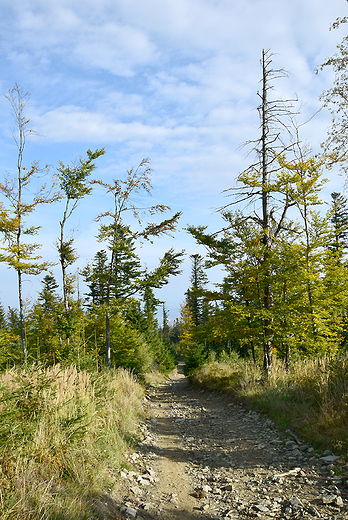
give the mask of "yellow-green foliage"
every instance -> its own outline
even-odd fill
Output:
[[[122,314],[121,310],[115,306],[112,310],[110,317],[111,362],[113,366],[120,366],[132,369],[137,373],[146,373],[154,361],[154,353],[143,335],[129,325]],[[106,307],[95,308],[86,325],[85,335],[88,340],[85,342],[87,355],[95,358],[99,356],[100,358],[104,359],[105,353],[105,321]]]
[[[282,428],[290,427],[316,446],[324,449],[329,448],[346,455],[348,448],[348,357],[326,358],[298,360],[292,366],[291,371],[286,372],[283,364],[276,358],[270,379],[264,380],[261,368],[248,361],[233,358],[229,360],[226,355],[223,361],[213,361],[198,369],[192,379],[196,384],[210,388],[230,392],[253,408],[256,408],[267,414]]]
[[[1,395],[0,418],[0,519],[36,519],[67,518],[80,519],[89,517],[92,500],[113,487],[116,475],[123,463],[125,451],[137,434],[137,423],[141,415],[142,388],[125,369],[113,370],[92,375],[84,371],[79,371],[73,366],[63,370],[56,366],[47,370],[33,369],[29,371],[9,370],[0,375]]]

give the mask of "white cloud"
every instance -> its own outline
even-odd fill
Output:
[[[293,98],[296,92],[303,107],[303,120],[307,119],[320,108],[319,94],[332,84],[332,73],[328,69],[315,76],[314,68],[335,51],[335,46],[344,33],[344,29],[328,32],[329,25],[337,17],[345,14],[345,0],[222,0],[134,0],[14,0],[10,2],[3,3],[0,24],[0,61],[3,73],[1,87],[4,93],[15,81],[33,93],[28,113],[37,129],[46,139],[33,140],[34,152],[48,156],[47,162],[53,162],[52,154],[66,162],[66,157],[76,157],[81,150],[107,145],[107,152],[101,173],[107,178],[119,175],[148,155],[153,159],[154,181],[160,202],[169,201],[174,208],[185,210],[184,222],[211,223],[210,208],[222,204],[221,190],[233,185],[236,176],[248,163],[249,159],[244,160],[245,151],[237,148],[242,142],[258,137],[257,92],[261,75],[260,62],[262,48],[270,48],[275,52],[274,65],[289,70],[289,78],[275,83],[280,97]],[[303,129],[303,136],[316,147],[324,140],[330,117],[324,110]],[[3,115],[1,123],[2,144],[1,151],[2,165],[9,162],[5,136],[8,122]],[[88,256],[88,241],[81,238],[81,246]],[[337,191],[337,179],[334,174],[332,180]],[[95,211],[100,201],[95,199]]]
[[[104,23],[96,27],[92,26],[86,27],[80,37],[73,51],[75,58],[83,62],[85,66],[100,68],[104,69],[116,75],[125,76],[133,75],[135,66],[148,64],[154,60],[156,53],[156,48],[149,40],[145,33],[131,27],[113,23]]]
[[[89,112],[75,106],[67,106],[47,112],[40,116],[35,117],[36,129],[48,139],[52,141],[65,142],[86,142],[90,141],[94,142],[120,142],[130,140],[157,140],[164,137],[166,130],[160,127],[150,127],[138,122],[130,123],[118,123],[108,119],[106,114],[95,112]]]

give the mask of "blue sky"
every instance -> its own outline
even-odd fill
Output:
[[[221,191],[234,185],[236,175],[249,164],[244,150],[239,148],[243,142],[258,137],[257,92],[261,75],[260,60],[262,48],[269,48],[275,53],[274,64],[289,71],[289,77],[276,85],[281,96],[291,98],[297,95],[302,106],[301,120],[305,121],[320,109],[319,95],[333,84],[332,70],[315,73],[316,67],[335,52],[336,45],[342,39],[346,26],[329,32],[331,22],[347,13],[347,1],[341,0],[158,0],[0,0],[0,111],[0,144],[1,174],[15,171],[16,151],[9,133],[11,118],[5,93],[16,83],[31,94],[27,113],[39,135],[26,143],[25,164],[38,159],[41,165],[50,164],[53,172],[60,159],[66,165],[85,153],[88,148],[106,147],[106,155],[99,160],[96,175],[106,180],[119,177],[146,157],[150,157],[153,170],[153,203],[169,204],[173,211],[183,211],[180,228],[190,224],[203,224],[217,230],[221,220],[213,210],[226,202]],[[94,239],[98,227],[93,218],[110,207],[107,198],[98,192],[81,203],[71,223],[81,257],[71,272],[86,264],[100,247]],[[54,245],[58,232],[62,206],[58,204],[36,214],[34,222],[42,225],[39,241],[43,243],[41,254],[52,261],[57,260]],[[142,259],[151,270],[167,248],[186,249],[187,253],[204,253],[182,229],[173,239],[164,239],[141,249]],[[177,317],[188,285],[190,262],[187,257],[183,273],[158,294],[167,302],[171,319]],[[325,138],[330,119],[328,112],[323,110],[303,128],[302,137],[316,150]],[[0,295],[3,305],[17,307],[16,275],[2,265]],[[35,300],[40,278],[27,277],[24,284],[28,302]],[[343,179],[331,171],[327,192],[343,190]],[[53,271],[60,282],[59,268]]]

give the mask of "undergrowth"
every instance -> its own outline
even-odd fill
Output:
[[[91,518],[92,503],[107,490],[111,490],[116,481],[115,477],[122,465],[127,448],[137,435],[137,423],[141,415],[142,388],[128,371],[121,369],[92,374],[85,371],[78,371],[74,366],[64,369],[57,366],[49,369],[9,370],[0,375],[1,406],[0,411],[0,518],[4,520],[23,519],[27,520],[80,519]]]
[[[268,379],[264,379],[262,369],[248,360],[241,360],[233,352],[231,357],[224,355],[223,359],[217,360],[212,360],[196,370],[191,379],[194,384],[214,390],[221,390],[231,393],[249,407],[257,409],[266,414],[280,427],[284,429],[289,427],[317,448],[322,450],[329,449],[346,456],[348,449],[348,360],[346,356],[334,359],[325,358],[297,360],[292,366],[291,370],[287,372],[282,362],[276,359],[274,363],[272,374]]]

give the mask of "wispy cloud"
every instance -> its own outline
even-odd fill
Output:
[[[54,0],[14,0],[1,3],[0,40],[2,77],[0,87],[4,94],[16,81],[32,94],[28,114],[37,130],[45,137],[31,142],[26,151],[28,162],[34,152],[50,163],[59,158],[65,162],[91,148],[107,145],[107,154],[101,163],[100,174],[108,178],[123,174],[128,167],[135,166],[143,157],[151,156],[157,200],[185,210],[184,221],[207,224],[212,223],[211,208],[221,205],[223,198],[220,191],[234,184],[236,176],[249,163],[245,158],[246,149],[238,149],[241,144],[258,136],[257,92],[261,73],[259,63],[262,48],[270,48],[275,52],[274,65],[289,70],[289,77],[275,84],[280,97],[291,98],[298,96],[303,114],[300,122],[309,119],[320,107],[319,95],[333,82],[332,72],[325,70],[316,76],[315,68],[334,52],[345,28],[329,32],[329,26],[336,17],[346,15],[345,0],[241,0]],[[303,137],[317,149],[324,139],[331,117],[323,111],[302,129]],[[0,107],[3,116],[0,122],[2,164],[7,166],[13,159],[13,149],[7,138],[9,122],[6,101],[1,99]],[[91,214],[81,207],[81,215],[87,229]],[[331,180],[338,192],[341,180],[332,172]],[[190,248],[196,246],[181,234],[179,240]],[[95,197],[93,204],[96,210],[101,201]]]

